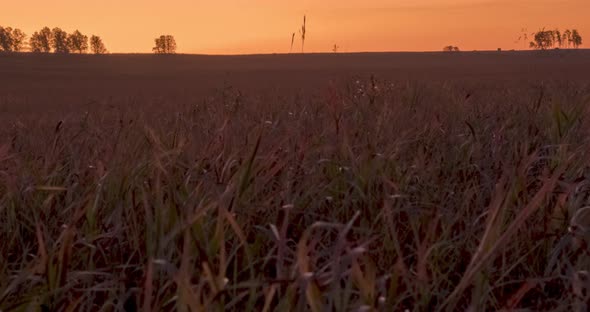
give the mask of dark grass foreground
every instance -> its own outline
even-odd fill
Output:
[[[490,310],[525,308],[534,310],[581,311],[588,309],[589,295],[590,159],[590,86],[579,83],[436,83],[396,83],[367,79],[332,88],[319,96],[249,96],[227,88],[195,105],[150,101],[139,111],[133,110],[144,98],[129,99],[128,107],[106,101],[89,104],[89,112],[56,118],[49,114],[25,115],[3,125],[0,153],[0,309],[28,311],[173,311],[295,311]]]

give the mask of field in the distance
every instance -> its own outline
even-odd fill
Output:
[[[134,311],[185,310],[285,311],[498,310],[524,309],[561,311],[586,310],[590,301],[590,158],[590,51],[557,51],[515,52],[401,53],[222,56],[86,55],[0,55],[0,310]]]

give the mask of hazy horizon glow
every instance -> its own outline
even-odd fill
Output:
[[[544,28],[577,28],[585,39],[582,47],[589,47],[586,41],[590,39],[590,0],[421,0],[369,0],[365,1],[343,0],[301,0],[296,3],[286,0],[238,0],[216,1],[170,0],[165,2],[152,0],[107,0],[99,1],[77,0],[58,0],[51,2],[40,0],[22,0],[4,4],[0,16],[0,25],[20,28],[29,35],[45,26],[53,28],[57,26],[69,32],[78,29],[87,35],[96,34],[101,36],[109,50],[116,53],[150,53],[154,38],[161,34],[175,35],[179,53],[234,54],[265,53],[286,53],[290,51],[291,33],[297,32],[293,52],[302,51],[298,32],[304,13],[308,18],[305,52],[329,52],[336,43],[342,52],[379,51],[438,51],[447,45],[454,45],[466,50],[522,49],[529,46],[525,42],[515,43],[522,28],[527,28],[529,33]]]

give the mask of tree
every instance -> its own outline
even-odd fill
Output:
[[[14,29],[10,27],[3,28],[5,27],[0,26],[0,51],[9,52],[20,52],[23,48],[26,35],[23,31],[18,28]]]
[[[60,28],[56,27],[52,31],[51,43],[55,53],[68,53],[70,52],[68,42],[68,34]]]
[[[556,28],[554,31],[554,40],[558,45],[559,48],[561,48],[563,44],[562,37],[562,35],[559,29]]]
[[[534,34],[534,41],[530,43],[530,47],[533,48],[544,50],[553,46],[554,44],[554,36],[553,31],[545,31],[544,29]]]
[[[68,35],[67,41],[68,49],[73,52],[77,52],[81,54],[86,52],[88,48],[88,37],[77,30],[75,30],[72,34]]]
[[[553,30],[547,30],[545,31],[545,35],[549,40],[549,47],[553,47],[555,43],[555,34]]]
[[[171,35],[161,35],[160,37],[155,39],[155,46],[153,49],[154,53],[159,54],[172,54],[176,53],[176,42],[173,36]]]
[[[29,39],[29,44],[31,52],[38,53],[43,52],[42,49],[40,42],[40,36],[39,32],[35,31],[31,36],[30,41]]]
[[[572,34],[571,30],[567,29],[566,29],[563,34],[562,37],[562,41],[567,47],[568,48],[570,47],[572,40],[571,41]]]
[[[9,27],[5,28],[1,26],[0,27],[0,52],[12,52],[12,28]]]
[[[15,52],[19,52],[23,49],[26,37],[26,34],[21,30],[17,28],[12,30],[11,38],[12,44],[12,51]]]
[[[45,27],[39,31],[34,33],[31,37],[29,43],[32,52],[36,52],[47,53],[51,52],[52,42],[53,35],[51,29],[47,27]]]
[[[108,53],[108,52],[102,40],[99,36],[93,35],[92,35],[90,39],[90,44],[92,53],[97,54],[103,54]]]
[[[576,49],[579,48],[580,45],[582,45],[582,38],[577,29],[573,29],[571,33],[571,40],[573,45]]]
[[[40,52],[48,53],[52,51],[51,50],[53,39],[53,35],[52,31],[49,27],[45,27],[39,31],[39,38],[38,36],[39,43],[41,50]]]
[[[449,45],[450,46],[445,46],[443,49],[444,52],[459,52],[460,50],[459,48],[455,46]]]

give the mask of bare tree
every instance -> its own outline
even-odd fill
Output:
[[[290,53],[292,52],[295,38],[295,33],[292,33],[291,45],[290,52]]]
[[[102,40],[99,36],[93,35],[92,35],[90,39],[90,45],[92,53],[97,54],[104,54],[108,53],[108,52]]]
[[[68,42],[68,34],[64,31],[58,27],[57,27],[52,30],[52,33],[51,42],[55,53],[68,53],[70,52]]]
[[[154,53],[159,54],[172,54],[176,53],[176,47],[177,49],[175,38],[171,35],[161,35],[160,37],[155,39],[155,46],[153,49]]]
[[[88,49],[88,38],[87,36],[82,34],[79,30],[75,30],[73,33],[68,35],[67,39],[67,43],[69,50],[73,52],[77,52],[80,54],[85,53]]]

